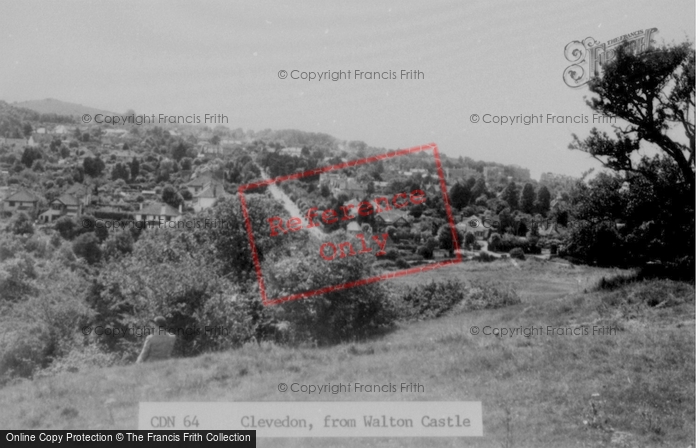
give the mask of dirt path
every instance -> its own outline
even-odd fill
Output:
[[[268,190],[274,199],[281,203],[292,217],[302,217],[303,215],[301,211],[298,207],[276,183],[268,184]],[[321,241],[324,240],[324,234],[318,227],[314,227],[310,229],[311,236]],[[269,175],[266,172],[263,167],[257,165],[260,170],[262,178],[266,180],[270,179]]]

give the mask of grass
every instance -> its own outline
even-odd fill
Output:
[[[324,348],[289,348],[267,344],[246,346],[238,350],[150,364],[88,370],[30,381],[21,380],[0,390],[0,427],[56,429],[132,429],[136,427],[139,401],[282,401],[286,400],[391,401],[413,400],[434,401],[482,401],[485,437],[470,439],[260,439],[259,446],[321,447],[332,446],[477,446],[482,447],[647,446],[690,446],[695,438],[695,317],[694,288],[683,283],[655,281],[627,284],[616,290],[586,292],[604,275],[614,275],[614,271],[538,262],[530,259],[515,266],[506,260],[487,264],[465,263],[393,281],[414,284],[439,278],[497,280],[511,284],[525,301],[509,308],[461,313],[433,320],[401,325],[396,331],[376,340]],[[359,382],[367,384],[418,382],[425,386],[424,393],[326,394],[319,396],[277,392],[279,382],[315,384]],[[552,335],[501,337],[469,334],[471,327],[588,327],[589,335],[573,336]],[[649,296],[665,291],[672,298],[650,305]],[[618,327],[616,334],[592,334],[593,327]]]

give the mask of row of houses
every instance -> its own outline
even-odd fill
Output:
[[[86,209],[92,204],[94,197],[91,186],[75,183],[59,197],[49,202],[47,210],[39,214],[37,218],[40,223],[50,223],[63,216],[78,217],[84,214]],[[193,194],[192,199],[186,203],[193,208],[195,212],[199,212],[212,206],[220,198],[229,196],[222,183],[214,178],[209,174],[203,174],[184,185]],[[36,213],[39,209],[42,198],[31,190],[21,189],[6,197],[3,201],[3,211],[10,212],[22,211]],[[144,206],[141,202],[139,211],[133,213],[135,220],[162,220],[166,221],[177,220],[182,216],[182,207],[176,208],[158,201],[154,201]],[[146,199],[153,199],[157,197],[155,191],[144,190],[140,193]]]

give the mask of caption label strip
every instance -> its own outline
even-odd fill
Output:
[[[424,151],[432,153],[436,166],[436,170],[446,213],[446,218],[451,230],[454,247],[459,247],[457,233],[449,202],[448,193],[437,145],[433,143],[425,145],[394,151],[387,153],[285,176],[281,176],[240,186],[238,190],[262,300],[265,306],[275,305],[289,301],[312,297],[334,291],[361,286],[380,281],[426,271],[462,262],[461,252],[456,253],[454,259],[387,273],[342,284],[330,285],[317,289],[275,298],[268,297],[260,259],[255,243],[252,226],[245,197],[245,192],[269,185],[340,170],[345,168],[364,165]],[[321,219],[328,224],[331,220],[345,219],[325,212],[321,213],[315,207],[307,211],[305,220],[309,221],[308,227],[300,217],[293,217],[287,221],[287,227],[283,227],[282,218],[270,216],[271,236],[278,236],[277,230],[294,231],[317,227],[317,223],[312,219]],[[407,207],[411,204],[419,204],[425,201],[425,194],[421,189],[405,194],[400,194],[393,197],[375,199],[377,207],[371,213],[381,212],[381,203],[386,209]],[[387,235],[373,235],[370,240],[361,235],[356,236],[361,240],[362,247],[360,253],[373,251],[370,245],[374,242],[381,253],[386,243]],[[330,247],[332,243],[323,243],[320,248],[320,256],[326,260],[330,260],[343,251],[343,245],[348,243],[341,243],[340,248]],[[365,206],[360,206],[355,212],[362,214],[371,212],[364,210]],[[342,211],[348,214],[348,209]]]
[[[139,407],[138,429],[143,430],[179,430],[194,429],[201,431],[255,430],[258,438],[332,437],[482,437],[483,433],[481,402],[420,402],[401,401],[397,402],[215,402],[140,402]]]

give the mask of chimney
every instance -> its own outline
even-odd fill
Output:
[[[180,203],[178,207],[178,210],[179,214],[182,214],[182,203]]]
[[[165,215],[166,206],[165,204],[161,204],[160,215]]]
[[[140,202],[139,205],[139,210],[140,212],[143,208],[143,202]]]

